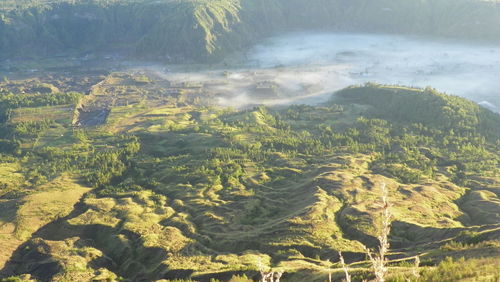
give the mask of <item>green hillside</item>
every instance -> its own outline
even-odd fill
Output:
[[[467,40],[498,41],[500,33],[500,10],[496,1],[458,0],[419,1],[409,0],[400,1],[384,0],[315,0],[311,1],[293,0],[251,0],[168,0],[161,1],[145,0],[119,0],[107,1],[101,0],[73,1],[67,0],[45,1],[1,1],[0,6],[0,59],[15,57],[23,58],[43,55],[58,56],[66,54],[83,55],[91,51],[115,52],[146,58],[159,58],[169,61],[178,62],[189,59],[199,61],[216,60],[231,51],[239,50],[262,38],[279,32],[300,29],[312,29],[413,34]]]
[[[36,99],[37,103],[26,103],[42,94],[16,94],[17,103],[3,103],[7,121],[2,124],[0,176],[0,248],[7,251],[0,256],[1,276],[58,281],[114,280],[145,281],[165,279],[246,281],[244,277],[259,279],[259,271],[284,271],[283,281],[326,281],[329,271],[338,281],[344,274],[338,259],[341,250],[356,280],[373,278],[362,245],[375,247],[380,224],[379,186],[387,186],[393,217],[388,281],[415,281],[413,259],[418,254],[422,263],[417,271],[423,281],[473,281],[481,279],[494,282],[499,276],[499,205],[500,116],[463,99],[439,93],[431,89],[415,89],[371,84],[342,90],[328,103],[317,106],[256,107],[244,110],[224,109],[207,105],[205,94],[186,84],[184,91],[170,92],[168,82],[150,74],[140,76],[126,73],[112,73],[93,88],[90,94],[76,104],[87,109],[106,104],[111,110],[103,125],[73,128],[71,118],[75,95],[53,94],[57,99]]]

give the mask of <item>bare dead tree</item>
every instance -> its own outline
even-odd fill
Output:
[[[274,272],[274,282],[280,282],[280,279],[283,274],[283,271],[276,271],[278,272]]]
[[[273,272],[261,271],[260,271],[262,282],[273,282]]]
[[[340,262],[345,273],[345,281],[347,282],[351,282],[351,277],[349,273],[349,271],[347,265],[346,265],[343,257],[341,251],[339,251]],[[329,281],[331,282],[331,272],[330,274]]]
[[[261,277],[261,281],[264,282],[280,282],[280,280],[284,272],[282,271],[262,271],[262,270],[260,271]]]
[[[263,258],[259,257],[257,265],[261,275],[261,282],[268,282],[268,279],[271,277],[269,276],[272,272],[271,271],[267,271],[264,269],[269,269],[269,267],[263,265],[265,264],[262,263],[262,259]]]
[[[326,261],[328,264],[328,282],[332,282],[332,264],[330,263],[330,259],[327,259]]]
[[[413,270],[413,275],[415,276],[416,280],[418,280],[420,276],[419,270],[420,260],[419,256],[417,256],[419,255],[415,256],[415,258]]]
[[[392,216],[390,210],[390,205],[388,201],[388,192],[386,188],[386,184],[382,182],[381,188],[382,192],[381,201],[381,229],[380,233],[378,237],[379,243],[379,247],[378,252],[374,253],[369,249],[366,246],[364,247],[370,260],[372,264],[372,268],[374,272],[376,282],[384,282],[388,269],[386,265],[387,262],[386,255],[390,246],[388,241],[388,237],[390,233],[391,221]]]

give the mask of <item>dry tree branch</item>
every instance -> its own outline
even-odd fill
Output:
[[[381,207],[382,212],[381,217],[382,218],[380,235],[378,236],[379,244],[379,249],[377,254],[372,254],[372,251],[365,246],[364,247],[371,262],[372,266],[375,276],[375,281],[380,282],[384,282],[388,269],[386,266],[387,261],[386,256],[390,246],[388,239],[390,233],[391,219],[392,216],[389,208],[390,206],[388,199],[388,192],[386,188],[386,184],[382,182],[381,188],[382,192],[381,201],[382,206]]]
[[[418,270],[419,269],[420,261],[418,254],[416,257],[415,255],[415,261],[413,271],[413,275],[415,276],[416,280],[418,280],[420,276],[420,274]]]
[[[328,264],[328,282],[332,282],[332,262],[331,264],[330,259],[327,259],[326,261]]]
[[[347,265],[346,265],[343,257],[341,251],[339,251],[340,262],[345,273],[345,281],[347,282],[351,282],[351,277],[348,271],[348,269]]]

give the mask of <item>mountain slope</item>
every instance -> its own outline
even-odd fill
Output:
[[[13,108],[13,116],[2,129],[9,137],[5,141],[20,142],[17,148],[5,147],[1,156],[5,168],[17,173],[0,174],[7,188],[2,189],[1,204],[37,198],[37,192],[68,173],[93,190],[84,195],[71,213],[62,213],[36,231],[24,242],[2,237],[2,244],[19,244],[0,273],[5,276],[28,274],[43,280],[78,280],[123,278],[135,281],[163,279],[226,280],[236,274],[256,275],[258,270],[272,267],[286,272],[287,281],[324,281],[330,267],[326,259],[337,261],[340,250],[349,262],[361,261],[352,268],[357,277],[369,278],[362,245],[375,246],[378,232],[380,185],[387,186],[394,216],[391,237],[391,279],[409,277],[412,268],[397,261],[419,254],[428,266],[421,268],[422,276],[440,275],[441,268],[454,266],[453,262],[434,267],[446,257],[481,258],[483,272],[467,272],[463,277],[483,277],[499,274],[492,266],[498,263],[499,222],[494,216],[499,214],[499,139],[492,127],[498,125],[499,116],[462,99],[427,90],[369,84],[340,91],[335,99],[325,105],[272,108],[258,107],[240,111],[205,106],[202,92],[187,89],[183,94],[159,95],[166,82],[152,74],[146,78],[123,74],[113,74],[97,87],[103,95],[122,85],[104,125],[73,129],[68,118],[54,118],[53,107]],[[401,101],[415,105],[428,105],[426,114],[409,111],[402,117]],[[21,117],[29,109],[40,109],[39,115]],[[13,218],[1,217],[3,227],[14,224]],[[25,179],[23,186],[9,180],[10,176]],[[12,206],[12,214],[22,214],[25,209]],[[333,277],[341,278],[342,271],[338,268]],[[465,123],[455,113],[469,117]]]
[[[230,51],[239,50],[264,37],[280,32],[301,29],[318,29],[366,32],[400,33],[439,37],[498,42],[500,32],[499,11],[496,1],[450,0],[428,1],[416,1],[358,0],[354,1],[338,0],[291,1],[277,0],[270,1],[228,0],[209,1],[203,0],[159,1],[146,0],[116,1],[104,1],[96,0],[80,2],[61,0],[57,1],[26,1],[24,5],[13,5],[7,2],[0,6],[0,59],[41,55],[84,54],[89,51],[122,52],[126,54],[149,58],[160,58],[170,61],[177,62],[188,59],[198,61],[217,60]]]

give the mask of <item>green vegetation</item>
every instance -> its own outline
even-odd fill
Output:
[[[254,281],[267,274],[283,274],[282,281],[309,281],[342,280],[346,267],[354,282],[376,278],[364,246],[376,252],[381,241],[387,261],[377,269],[390,281],[499,281],[500,255],[500,116],[467,100],[437,92],[431,88],[419,89],[370,83],[341,90],[328,102],[317,106],[299,105],[272,107],[259,106],[238,110],[213,106],[215,94],[203,84],[171,82],[150,71],[104,73],[83,62],[91,60],[114,60],[124,54],[173,62],[215,61],[268,35],[305,28],[350,31],[398,33],[480,41],[498,41],[500,33],[500,12],[497,1],[455,0],[418,1],[368,0],[161,0],[0,0],[0,60],[9,60],[0,69],[10,75],[0,80],[0,281],[154,281]],[[391,223],[381,216],[378,189],[385,186],[384,201]],[[61,75],[58,70],[83,65],[81,72]],[[388,243],[376,236],[388,232]],[[37,78],[23,79],[28,73],[37,73]]]
[[[143,0],[92,0],[84,1],[62,0],[25,0],[21,1],[1,1],[0,6],[0,59],[15,57],[31,57],[40,55],[85,54],[89,51],[104,50],[111,52],[130,51],[142,57],[162,58],[169,61],[220,59],[227,52],[240,49],[264,37],[278,32],[300,28],[332,29],[349,31],[399,33],[456,38],[468,40],[498,41],[500,30],[500,12],[496,1],[462,0],[413,1],[365,0],[347,1],[339,0],[315,0],[311,1],[295,0],[256,0],[191,0],[169,1]]]
[[[355,132],[357,138],[370,143],[373,147],[369,149],[383,151],[379,159],[372,163],[372,168],[381,171],[385,171],[405,182],[415,182],[421,179],[424,175],[431,176],[443,165],[453,174],[451,180],[458,184],[466,184],[468,178],[467,171],[485,175],[496,175],[498,171],[498,158],[494,152],[498,151],[498,140],[500,136],[500,118],[495,114],[469,101],[457,97],[441,94],[432,89],[421,90],[398,87],[388,87],[369,84],[363,87],[352,87],[339,92],[338,96],[341,102],[354,103],[362,103],[369,106],[368,114],[376,119],[358,119],[355,128],[360,132]],[[395,121],[392,125],[388,126],[386,119]]]
[[[163,82],[146,74],[113,73],[91,89],[91,93],[78,101],[77,94],[1,94],[7,119],[2,125],[0,173],[0,247],[9,252],[0,256],[1,274],[16,280],[16,275],[29,274],[32,278],[59,281],[82,281],[105,279],[153,280],[166,279],[241,281],[258,278],[261,271],[284,272],[283,281],[326,281],[330,272],[335,280],[344,276],[337,253],[341,250],[354,280],[373,278],[362,246],[376,247],[379,230],[378,187],[385,182],[392,215],[388,271],[388,281],[414,281],[413,256],[420,255],[422,266],[416,270],[423,280],[498,279],[500,274],[495,266],[499,263],[498,219],[499,209],[500,116],[463,99],[438,93],[431,89],[418,89],[370,84],[341,90],[331,102],[318,106],[297,105],[273,108],[259,107],[243,110],[223,109],[204,105],[203,91],[183,89],[183,93],[169,92]],[[88,116],[103,105],[111,109],[104,125],[73,128],[70,107],[89,109]]]

